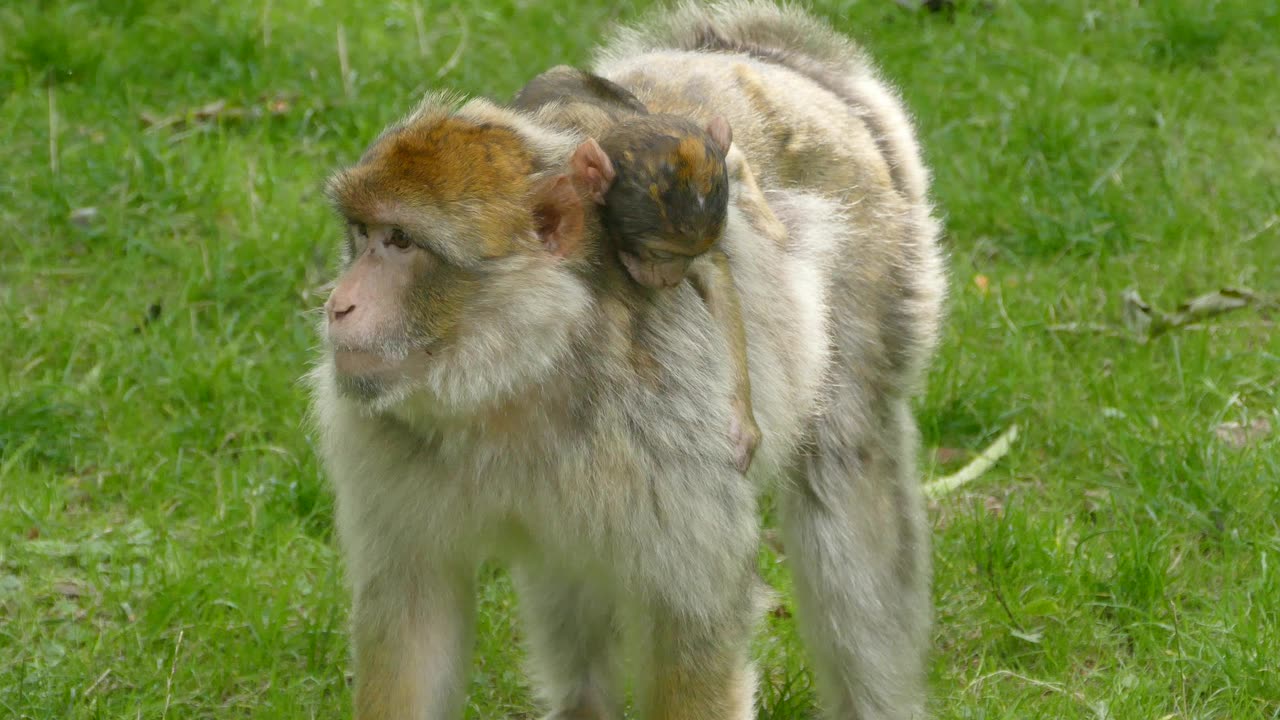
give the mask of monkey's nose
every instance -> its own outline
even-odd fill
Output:
[[[340,320],[349,315],[354,311],[356,306],[352,303],[341,303],[337,304],[331,304],[329,312],[330,322],[334,322]]]

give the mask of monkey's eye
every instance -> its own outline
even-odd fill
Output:
[[[388,242],[392,245],[400,249],[408,249],[412,244],[412,242],[405,232],[399,228],[393,229]]]
[[[364,223],[358,222],[353,222],[351,225],[352,231],[359,237],[363,238],[367,237],[368,232],[367,227]]]
[[[668,252],[657,250],[650,250],[649,253],[650,258],[654,260],[665,261],[674,259],[674,255]]]

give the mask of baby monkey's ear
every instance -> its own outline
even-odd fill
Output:
[[[561,174],[544,181],[535,193],[533,212],[538,236],[543,246],[548,252],[561,257],[567,256],[581,244],[584,221],[584,212],[581,199],[569,175]]]
[[[575,149],[570,161],[570,170],[575,185],[582,191],[584,195],[599,204],[605,204],[605,196],[615,179],[616,175],[613,165],[608,156],[595,139],[589,138]]]
[[[707,132],[725,154],[728,153],[732,143],[732,131],[728,122],[723,116],[717,115],[710,122],[707,127]]]

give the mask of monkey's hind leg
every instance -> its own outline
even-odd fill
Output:
[[[517,565],[512,572],[518,591],[519,602],[528,644],[530,670],[538,694],[549,709],[547,720],[622,720],[621,693],[618,679],[620,655],[616,611],[613,600],[593,587],[541,566]]]
[[[826,716],[834,720],[917,720],[925,718],[925,664],[930,622],[930,574],[928,532],[915,467],[918,439],[906,398],[880,397],[872,401],[875,427],[851,428],[848,419],[861,413],[838,402],[818,424],[799,482],[785,495],[783,521],[788,556],[793,569],[798,619],[814,669]]]

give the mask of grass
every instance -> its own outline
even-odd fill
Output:
[[[414,2],[51,0],[0,7],[0,130],[7,156],[0,187],[0,485],[0,715],[22,718],[336,718],[348,715],[346,597],[331,533],[331,505],[303,424],[305,393],[298,383],[315,345],[311,314],[331,267],[336,229],[319,195],[320,180],[431,87],[505,97],[540,67],[583,60],[605,23],[641,10],[508,1],[450,6]],[[953,13],[912,15],[888,0],[818,2],[818,10],[869,45],[915,110],[947,223],[954,289],[946,340],[919,409],[932,473],[948,471],[1015,421],[1025,432],[998,468],[933,506],[936,622],[931,707],[938,718],[1280,718],[1280,351],[1272,309],[1249,309],[1141,344],[1123,335],[1120,292],[1134,286],[1160,308],[1224,286],[1247,286],[1273,299],[1280,295],[1279,8],[1273,2],[1167,0],[959,1]],[[515,642],[511,589],[502,572],[487,571],[469,717],[532,716]],[[813,718],[813,695],[785,598],[760,633],[763,718]],[[264,107],[263,98],[278,98],[277,114],[199,123],[189,110],[222,98],[232,107]],[[1220,440],[1216,427],[1264,418],[1272,429],[1241,449]],[[786,596],[785,555],[767,546],[760,566]],[[341,32],[350,58],[344,83],[335,46]],[[1069,332],[1068,323],[1101,324],[1117,332]],[[183,121],[148,129],[142,115]]]

